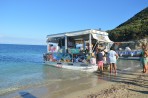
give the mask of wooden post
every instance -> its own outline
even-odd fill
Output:
[[[85,48],[86,44],[84,38],[83,40],[83,51],[85,51]]]
[[[65,34],[65,53],[67,53],[67,36]]]
[[[92,51],[92,45],[91,36],[91,32],[89,35],[89,52],[91,55]]]

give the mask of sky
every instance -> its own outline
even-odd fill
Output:
[[[61,33],[65,32],[81,30],[88,29],[97,29],[102,28],[100,29],[104,31],[113,29],[122,23],[126,21],[145,8],[148,7],[148,0],[0,0],[0,44],[22,44],[41,45],[45,45],[46,43],[46,36],[50,34]]]

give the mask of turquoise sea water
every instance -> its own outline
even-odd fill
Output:
[[[73,71],[69,70],[65,70],[47,66],[43,63],[43,53],[45,53],[47,48],[45,47],[47,46],[31,45],[18,45],[4,44],[0,44],[0,96],[7,93],[24,88],[33,86],[40,85],[48,83],[55,83],[55,81],[60,81],[68,79],[72,79],[83,76],[83,73]]]
[[[46,46],[32,45],[18,45],[4,44],[0,44],[0,96],[7,93],[11,92],[28,87],[32,87],[38,85],[47,84],[51,83],[50,84],[62,81],[70,80],[74,80],[79,79],[83,77],[88,77],[88,74],[79,71],[75,71],[69,70],[56,68],[48,66],[43,63],[43,59],[42,56],[46,51]],[[124,71],[134,71],[139,68],[139,61],[135,61],[129,60],[127,61],[123,60],[119,60],[117,66],[118,64],[118,69]]]
[[[43,81],[42,80],[42,68],[43,66],[42,55],[45,51],[46,53],[46,46],[27,45],[16,45],[0,44],[0,94],[17,89],[22,87],[28,85],[39,82]]]

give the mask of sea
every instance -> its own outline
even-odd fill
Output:
[[[66,83],[69,83],[74,80],[77,81],[82,78],[89,78],[89,81],[91,81],[95,79],[96,82],[97,78],[93,73],[89,73],[64,69],[57,68],[44,64],[43,57],[43,53],[46,53],[46,49],[47,49],[45,45],[26,45],[6,44],[0,44],[0,97],[4,95],[6,95],[10,93],[16,92],[16,91],[32,87],[36,87],[36,86],[48,84],[50,85],[54,84],[55,86],[56,84],[60,85],[60,82],[67,81]],[[139,61],[131,60],[119,60],[117,63],[119,72],[120,71],[124,71],[133,72],[141,68],[140,65]],[[60,89],[64,89],[64,88],[61,83]],[[92,86],[95,86],[93,83]]]

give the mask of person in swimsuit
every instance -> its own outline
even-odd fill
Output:
[[[144,45],[143,43],[142,48],[142,58],[141,56],[143,68],[143,73],[148,73],[148,52],[147,45]]]

